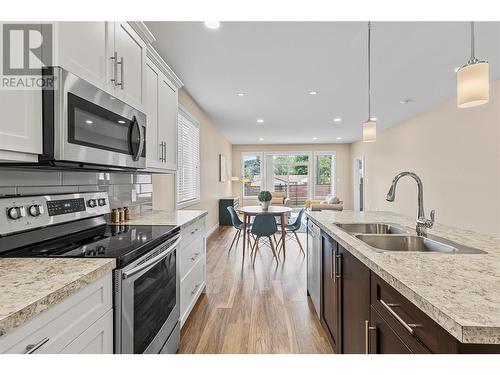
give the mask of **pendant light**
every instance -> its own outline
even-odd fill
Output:
[[[376,135],[377,131],[376,128],[376,123],[375,119],[372,119],[371,114],[371,22],[368,22],[368,117],[367,121],[363,123],[363,142],[376,142]]]
[[[485,104],[489,101],[489,65],[487,61],[480,61],[475,56],[475,37],[474,22],[471,22],[471,56],[469,61],[457,71],[457,106],[460,108],[466,108],[473,107]]]

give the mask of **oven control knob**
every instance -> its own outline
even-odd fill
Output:
[[[88,206],[92,208],[96,207],[97,203],[95,199],[89,199],[87,203]]]
[[[34,217],[40,216],[40,215],[44,213],[43,207],[44,206],[35,204],[36,205],[31,205],[28,210],[30,215]]]
[[[25,216],[26,215],[25,208],[23,207],[12,207],[7,210],[7,214],[10,219],[17,220]]]
[[[105,206],[106,204],[106,200],[105,198],[102,198],[98,199],[98,202],[99,206]]]

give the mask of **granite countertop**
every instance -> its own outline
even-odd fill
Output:
[[[375,251],[363,242],[334,225],[334,223],[356,223],[381,222],[397,224],[414,229],[416,220],[398,214],[387,212],[320,211],[316,212],[308,211],[307,216],[368,267],[434,320],[462,343],[500,344],[500,238],[437,224],[428,233],[483,250],[488,254],[454,254],[438,253]]]
[[[182,228],[207,215],[207,211],[203,210],[177,210],[173,211],[157,210],[152,210],[148,211],[143,211],[139,213],[132,214],[132,219],[119,224],[132,225],[171,225],[178,226]]]
[[[115,259],[76,259],[36,258],[0,258],[0,336],[1,336],[43,311],[115,269]]]

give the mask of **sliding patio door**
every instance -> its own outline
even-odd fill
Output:
[[[281,193],[288,197],[290,206],[303,206],[305,202],[310,197],[310,157],[309,153],[266,153],[265,157],[266,163],[265,167],[266,185],[268,191]]]

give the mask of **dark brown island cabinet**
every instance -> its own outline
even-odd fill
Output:
[[[336,353],[357,354],[380,354],[479,353],[500,353],[500,345],[480,344],[464,344],[460,342],[378,276],[325,232],[321,233],[322,272],[321,299],[321,322]]]

